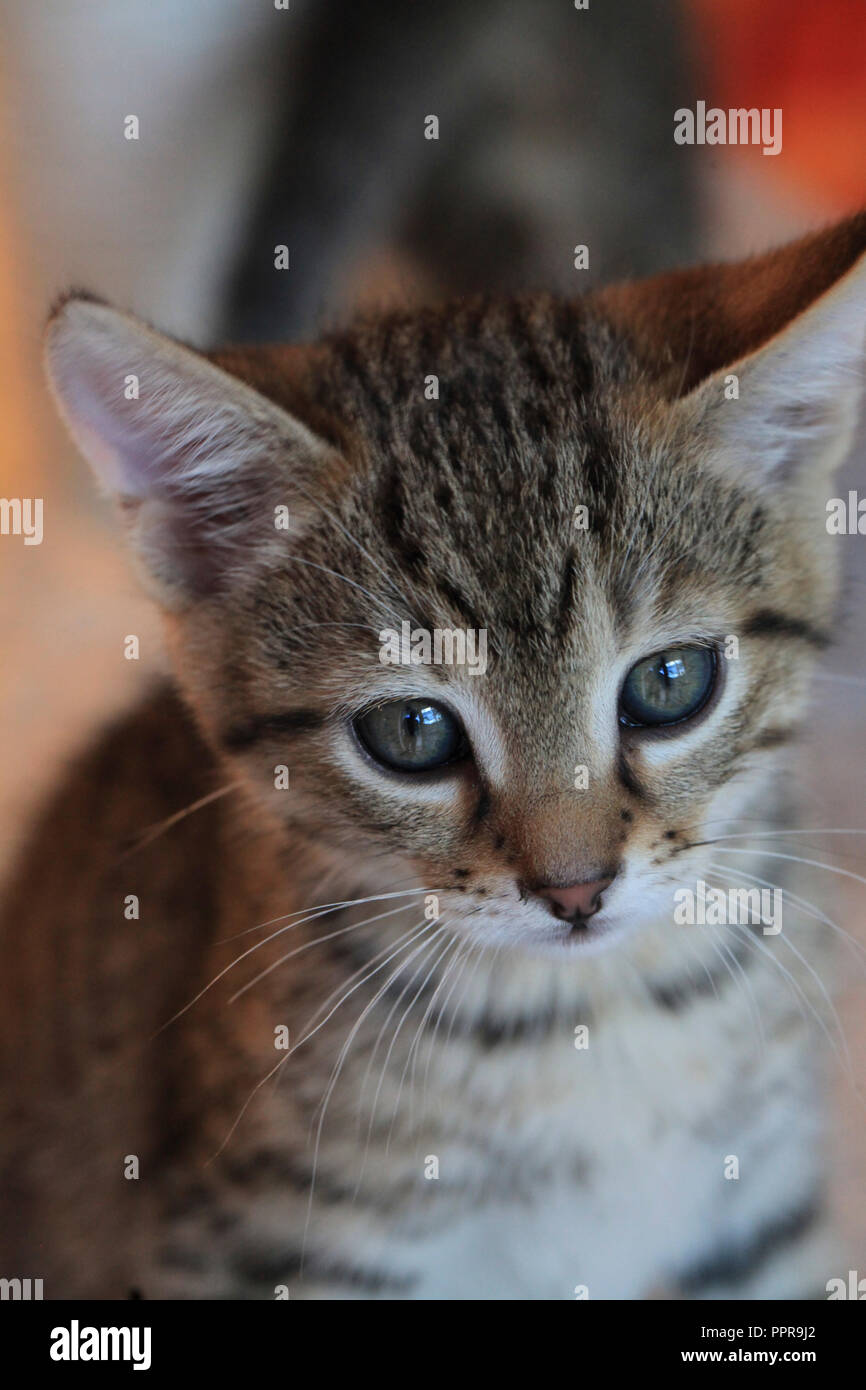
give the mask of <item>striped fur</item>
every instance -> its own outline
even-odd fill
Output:
[[[69,426],[97,469],[119,490],[126,527],[164,607],[180,691],[158,690],[79,762],[37,828],[6,897],[3,1032],[21,1060],[4,1138],[7,1166],[4,1265],[45,1277],[46,1295],[250,1297],[499,1298],[646,1297],[660,1289],[690,1297],[805,1295],[831,1277],[820,1163],[826,929],[792,910],[778,938],[751,928],[674,927],[673,889],[714,873],[716,830],[728,820],[778,816],[777,776],[804,709],[812,663],[834,633],[834,550],[822,522],[831,468],[852,436],[866,227],[858,220],[826,235],[835,276],[814,282],[815,242],[784,251],[786,311],[780,319],[773,257],[752,283],[739,338],[728,317],[714,349],[705,321],[697,379],[680,329],[651,352],[644,285],[574,304],[543,297],[476,301],[361,323],[312,347],[193,355],[104,306],[71,300],[51,325],[48,368]],[[464,721],[475,760],[416,782],[375,768],[352,736],[350,718],[368,703],[413,693],[445,700]],[[655,736],[617,723],[617,689],[635,660],[683,640],[720,645],[739,638],[712,700],[689,727]],[[377,632],[406,620],[416,626],[486,628],[491,660],[482,681],[457,668],[383,668]],[[601,913],[615,950],[583,949],[534,892],[538,884],[597,877],[616,870]],[[651,290],[666,313],[707,303],[710,273],[685,296],[675,279]],[[142,402],[120,402],[105,364],[141,362]],[[780,878],[748,840],[727,878]],[[740,374],[741,400],[722,405],[725,368]],[[748,440],[771,436],[773,448],[747,460]],[[274,507],[294,513],[290,531],[274,532]],[[124,899],[139,896],[141,921],[123,920]],[[275,1029],[286,1025],[293,1049],[274,1050]],[[207,452],[220,459],[212,507]],[[129,1154],[142,1164],[138,1182],[122,1177]],[[790,273],[802,262],[803,295],[792,297]],[[278,765],[290,769],[288,792],[273,785]],[[588,767],[588,789],[575,790],[575,766]],[[574,527],[575,507],[588,508],[589,530]],[[187,804],[199,809],[149,834]],[[423,917],[431,891],[441,916]]]

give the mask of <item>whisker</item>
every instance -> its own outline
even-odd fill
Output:
[[[408,932],[398,937],[397,942],[389,941],[371,957],[365,961],[345,979],[341,980],[338,986],[320,1004],[303,1026],[302,1033],[313,1026],[326,1011],[334,999],[341,995],[347,985],[351,985],[363,976],[370,966],[378,962],[400,941],[404,940]],[[410,932],[416,929],[410,927]]]
[[[745,940],[771,960],[779,971],[790,981],[827,1040],[837,1060],[842,1061],[838,1046],[826,1024],[813,1003],[809,999],[802,987],[791,973],[765,944],[742,924],[733,922],[732,926],[742,932]],[[843,1067],[856,1089],[856,1080],[850,1068],[850,1056],[846,1038],[836,1015],[836,1020],[849,1066]]]
[[[780,885],[740,869],[736,869],[737,875],[761,885],[781,892],[785,900],[790,901],[794,907],[838,932],[846,943],[858,951],[866,958],[866,947],[837,923],[832,920],[812,903]],[[728,876],[731,871],[729,866],[715,864],[709,860],[711,867]]]
[[[743,940],[763,952],[787,979],[792,988],[793,998],[798,1005],[802,1018],[807,1019],[806,1008],[814,1010],[803,988],[795,978],[759,940],[754,935],[749,929],[741,924],[734,923],[743,933]]]
[[[252,980],[246,983],[231,996],[228,1002],[232,1004],[240,997],[264,978],[289,960],[310,949],[349,932],[355,931],[408,909],[413,904],[402,904],[357,923],[353,923],[305,943],[286,954],[263,970]]]
[[[308,1032],[304,1034],[297,1044],[291,1049],[289,1055],[297,1050],[320,1031],[348,998],[359,988],[377,973],[408,945],[412,944],[421,937],[429,926],[434,924],[425,920],[415,928],[409,930],[416,933],[398,949],[393,951],[372,971],[342,995],[338,1002],[318,1024]],[[414,956],[409,956],[406,961],[402,962],[396,973],[397,975]]]
[[[452,1013],[449,1025],[444,1042],[445,1049],[449,1045],[460,1009],[477,972],[479,964],[484,957],[487,948],[485,944],[481,943],[478,957],[470,972],[460,998],[458,1005]],[[495,949],[491,965],[491,971],[502,948],[500,944]]]
[[[839,1016],[822,980],[789,939],[787,945],[816,982],[830,1010],[832,1018],[838,1029],[844,1051],[846,1064],[843,1068],[853,1081],[853,1074],[849,1049]],[[838,1060],[842,1060],[836,1043],[819,1013],[797,981],[790,976],[828,1041]],[[763,949],[764,953],[773,961],[780,970],[785,970],[778,959],[744,924],[735,922],[728,925],[744,928],[747,939]],[[784,939],[784,934],[780,934],[780,939]]]
[[[362,978],[371,966],[377,964],[393,947],[407,942],[407,938],[417,931],[418,923],[402,934],[394,941],[389,941],[377,952],[354,971],[333,990],[306,1021],[301,1030],[302,1035],[315,1024],[331,1003],[336,998],[345,990],[346,986],[358,981],[359,985],[363,983]]]
[[[257,1093],[273,1076],[279,1072],[293,1054],[308,1038],[304,1037],[279,1060],[253,1088],[240,1110],[237,1116],[219,1147],[207,1162],[205,1167],[216,1160],[225,1149]],[[418,928],[410,928],[408,935]],[[421,927],[427,927],[430,923],[424,923]]]
[[[816,971],[784,932],[779,935],[778,940],[786,945],[815,981],[828,1008],[832,1020],[835,1024],[841,1040],[846,1065],[845,1069],[850,1079],[854,1081],[854,1069],[849,1047],[840,1016],[824,983]]]
[[[415,1042],[418,1036],[417,1031],[407,1054],[400,1080],[396,1099],[392,1111],[392,1116],[384,1153],[389,1154],[393,1132],[406,1075],[413,1052]],[[423,991],[434,971],[442,962],[450,951],[460,942],[460,937],[452,937],[445,945],[431,966],[419,990],[401,1021],[400,1028],[408,1016],[417,999]],[[432,994],[434,999],[441,985],[441,980]],[[419,1031],[427,1014],[426,1010]],[[432,1000],[427,1005],[429,1011]]]
[[[766,1038],[760,1013],[751,984],[741,964],[737,959],[735,954],[723,940],[718,940],[710,925],[706,923],[707,929],[712,933],[711,940],[717,949],[717,953],[726,965],[732,980],[738,984],[745,998],[752,1016],[762,1055],[766,1056]],[[738,981],[734,972],[736,968],[742,980]]]
[[[295,910],[251,927],[227,937],[219,938],[215,944],[224,944],[274,924],[305,913],[346,908],[402,896],[414,895],[437,891],[432,889],[414,888],[365,897],[316,905]]]
[[[287,1062],[289,1054],[286,1053],[253,1088],[240,1110],[236,1118],[219,1147],[211,1157],[207,1159],[204,1166],[208,1167],[221,1155],[232,1137],[248,1108],[258,1092]]]
[[[718,988],[714,977],[712,973],[700,953],[692,946],[692,952],[695,958],[704,970],[716,1000],[719,1000]],[[685,939],[689,941],[691,947],[691,939],[689,935],[685,933]]]
[[[698,843],[721,843],[728,840],[737,839],[771,838],[783,841],[789,838],[804,836],[843,835],[866,835],[866,828],[804,827],[799,824],[788,827],[780,827],[772,817],[751,817],[739,816],[715,818],[704,823],[704,828],[720,823],[746,823],[751,820],[758,824],[770,820],[771,827],[764,830],[750,830],[743,832],[728,832],[718,833],[712,840]],[[842,851],[837,849],[832,852],[841,857],[847,857]],[[806,843],[805,848],[818,851],[818,847]]]
[[[217,983],[243,960],[269,943],[283,933],[327,914],[333,908],[325,908],[309,913],[309,915],[280,928],[269,936],[249,947],[222,969],[184,1006],[152,1035],[152,1039],[158,1036],[188,1011]],[[283,921],[285,918],[277,918],[273,921]],[[382,900],[374,897],[373,901]]]
[[[465,941],[458,936],[455,940],[456,948],[455,953],[446,966],[441,978],[434,990],[425,1012],[420,1022],[412,1043],[410,1047],[409,1058],[411,1058],[409,1100],[409,1122],[410,1128],[414,1127],[414,1105],[416,1069],[421,1049],[419,1043],[425,1026],[438,996],[455,967],[466,960],[469,953]],[[462,972],[458,971],[454,981],[456,983]]]
[[[380,1044],[391,1021],[398,1009],[404,997],[411,987],[421,967],[420,963],[415,972],[408,978],[391,1006],[381,1026],[374,1046],[369,1056],[359,1091],[358,1114],[359,1130],[361,1125],[363,1106],[363,1098],[370,1072],[378,1052]],[[375,1111],[375,1099],[372,1111]],[[369,1130],[367,1142],[369,1146]],[[379,1097],[377,1088],[376,1097]]]
[[[391,1039],[383,1064],[370,1112],[363,1159],[356,1185],[353,1200],[357,1198],[365,1170],[375,1119],[378,1102],[390,1058],[402,1027],[411,1010],[424,988],[426,979],[421,984],[410,1002],[407,1006]],[[387,1027],[405,996],[415,982],[425,962],[423,956],[416,969],[399,994],[379,1032],[374,1049],[368,1061],[359,1094],[359,1118],[366,1081],[383,1035]]]
[[[425,953],[432,948],[432,943],[444,928],[444,924],[427,940],[422,942],[385,982],[359,1016],[342,1047],[323,1098],[315,1140],[309,1198],[302,1245],[301,1266],[303,1261],[313,1204],[315,1185],[322,1131],[329,1101],[340,1075],[346,1058],[356,1035],[366,1018],[405,966],[419,952]],[[434,926],[436,922],[425,922],[421,935]]]
[[[470,944],[468,951],[463,954],[461,967],[447,994],[439,1007],[435,1024],[428,1048],[422,1087],[422,1106],[425,1102],[427,1093],[430,1064],[436,1040],[442,1020],[455,989],[466,974],[466,969],[473,954],[477,952],[479,959],[484,950],[483,943]]]
[[[779,934],[778,939],[783,941],[801,963],[815,981],[830,1011],[832,1017],[839,1031],[849,1068],[851,1067],[851,1060],[847,1042],[839,1016],[831,997],[824,984],[812,965],[807,961],[789,938],[783,932]],[[756,877],[737,870],[743,877],[750,878]],[[778,889],[785,896],[792,896],[785,893],[785,889]],[[769,885],[773,887],[779,887],[776,885]],[[720,877],[717,872],[716,877]]]
[[[171,828],[191,815],[230,793],[241,788],[243,784],[239,781],[219,788],[200,798],[181,810],[174,813],[162,821],[146,829],[120,856],[116,862],[121,863],[131,855],[140,851],[152,843]]]
[[[309,566],[338,579],[363,593],[393,618],[398,624],[402,622],[402,616],[380,596],[367,589],[362,585],[342,574],[326,566],[320,565],[295,554],[287,553],[285,559]]]
[[[776,836],[793,836],[806,834],[813,835],[821,834],[836,835],[850,835],[859,834],[866,835],[866,829],[860,828],[837,828],[817,827],[793,828],[761,831],[755,831],[727,833],[717,837],[721,839],[749,838],[760,838]]]
[[[763,849],[757,850],[727,846],[713,842],[696,842],[697,844],[706,843],[716,843],[717,851],[729,854],[759,854],[763,857],[783,859],[809,866],[820,868],[866,885],[866,878],[851,871],[821,861],[809,859],[800,856]]]

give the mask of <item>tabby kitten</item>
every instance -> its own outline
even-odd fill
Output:
[[[750,830],[772,824],[778,771],[805,705],[811,667],[834,630],[835,552],[824,522],[830,478],[855,433],[866,306],[866,215],[764,257],[620,286],[572,303],[545,297],[477,300],[362,323],[317,345],[197,354],[94,299],[67,298],[47,328],[48,373],[69,429],[118,505],[138,564],[163,611],[179,688],[156,688],[71,770],[22,856],[5,905],[2,1024],[13,1073],[4,1128],[3,1270],[45,1278],[45,1296],[495,1298],[805,1295],[837,1273],[822,1212],[821,1097],[832,1035],[824,989],[826,927],[785,898],[784,923],[678,924],[674,896],[684,888],[781,882]],[[487,667],[384,662],[382,648],[402,627],[486,633]]]

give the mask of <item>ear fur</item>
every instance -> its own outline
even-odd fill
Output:
[[[859,214],[831,228],[744,263],[695,268],[601,291],[590,302],[627,337],[642,367],[673,401],[671,420],[697,439],[701,456],[717,468],[765,485],[812,488],[825,484],[850,447],[857,424],[864,374],[863,348],[866,337],[866,214]]]
[[[104,488],[119,502],[136,554],[162,602],[173,609],[217,591],[237,566],[285,546],[286,534],[275,526],[275,505],[290,505],[295,529],[307,513],[307,503],[293,492],[293,482],[308,481],[332,450],[301,422],[199,354],[158,333],[134,317],[91,298],[73,297],[63,302],[46,327],[45,357],[48,379],[70,433]]]
[[[866,336],[866,254],[834,286],[757,351],[729,365],[725,371],[706,380],[674,408],[702,437],[711,465],[761,484],[814,494],[824,488],[849,451],[857,428],[863,391]]]
[[[866,212],[861,212],[832,226],[745,261],[693,267],[638,281],[608,287],[588,296],[588,304],[623,333],[647,373],[656,378],[670,397],[688,394],[706,378],[747,357],[778,334],[844,277],[866,253]]]

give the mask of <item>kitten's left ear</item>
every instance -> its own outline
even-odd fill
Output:
[[[286,506],[296,531],[313,510],[307,499],[324,461],[335,453],[299,420],[199,354],[158,333],[134,317],[95,300],[76,296],[66,301],[48,322],[45,352],[48,377],[69,431],[105,489],[117,499],[132,549],[163,606],[176,609],[217,592],[243,568],[284,550],[288,534],[276,526],[275,507]]]
[[[836,283],[762,347],[726,365],[677,402],[672,410],[702,442],[710,465],[758,483],[812,486],[824,482],[844,459],[854,439],[866,373],[866,258],[865,254]]]

